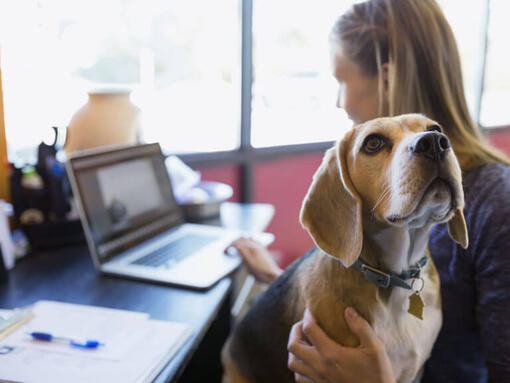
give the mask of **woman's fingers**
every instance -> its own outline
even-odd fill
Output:
[[[309,341],[316,349],[318,353],[329,362],[337,361],[340,357],[339,355],[343,348],[343,347],[330,338],[328,336],[320,327],[315,320],[308,309],[305,312],[303,320],[303,330],[304,334]]]
[[[258,281],[265,283],[270,283],[280,275],[282,271],[274,260],[266,247],[265,247],[259,242],[251,238],[241,237],[231,243],[229,247],[225,251],[229,254],[229,248],[235,248],[249,271]]]
[[[308,364],[302,361],[295,356],[291,353],[289,353],[288,366],[289,369],[294,372],[295,377],[297,382],[319,382],[320,378],[315,370]]]
[[[237,254],[246,262],[250,258],[254,256],[253,251],[251,251],[249,244],[248,246],[247,238],[243,237],[240,237],[227,246],[224,251],[227,255],[229,253],[229,249],[233,248],[237,250]]]
[[[313,347],[308,344],[304,338],[303,329],[303,322],[300,321],[294,324],[292,328],[290,333],[287,348],[290,353],[296,356],[299,360],[307,362],[313,364],[317,363],[319,356],[317,352]]]
[[[394,382],[392,366],[383,344],[376,335],[367,321],[357,314],[354,310],[346,309],[345,314],[348,325],[352,332],[360,338],[361,343],[359,347],[345,347],[336,343],[322,330],[309,311],[305,310],[304,319],[293,326],[289,339],[289,366],[295,373],[296,382],[311,382],[320,383],[355,382],[361,381],[368,382]]]
[[[379,339],[370,325],[366,320],[362,317],[351,307],[347,307],[345,311],[345,317],[348,325],[350,329],[359,339],[362,347],[374,348],[378,347],[380,343]]]
[[[294,373],[295,382],[298,383],[317,383],[313,380],[305,376],[298,373]]]
[[[304,340],[304,335],[302,329],[303,323],[300,321],[293,325],[289,336],[288,349],[289,353],[288,362],[288,367],[293,371],[315,381],[319,381],[320,375],[320,367],[322,364],[321,358],[318,352]]]

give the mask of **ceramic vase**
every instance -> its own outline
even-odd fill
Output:
[[[137,144],[141,122],[141,116],[140,109],[131,103],[130,98],[131,89],[96,89],[88,93],[88,102],[74,114],[68,127],[66,143],[64,148],[67,153],[71,153],[76,151],[104,146],[128,144]]]

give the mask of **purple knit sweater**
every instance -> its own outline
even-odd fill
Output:
[[[429,383],[470,382],[510,382],[510,167],[500,164],[488,164],[466,173],[463,180],[466,205],[464,211],[469,234],[470,246],[466,251],[449,239],[445,223],[433,228],[429,245],[430,252],[440,274],[443,312],[443,326],[430,358],[427,362],[423,382]]]

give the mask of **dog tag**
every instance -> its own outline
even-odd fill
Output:
[[[423,320],[423,309],[424,305],[423,301],[418,292],[416,292],[410,296],[409,301],[409,307],[408,312],[418,318],[418,319]]]

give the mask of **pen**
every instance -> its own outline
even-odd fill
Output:
[[[87,340],[83,342],[79,342],[71,338],[63,337],[58,337],[53,335],[49,333],[41,332],[33,332],[29,334],[33,339],[42,341],[53,342],[63,342],[67,343],[73,347],[87,349],[96,349],[101,346],[105,345],[96,340]]]

